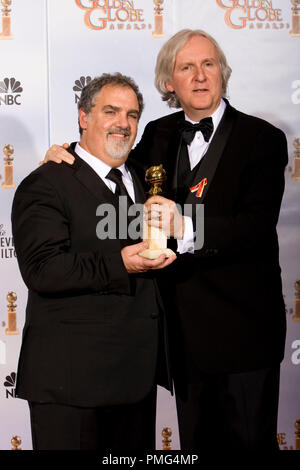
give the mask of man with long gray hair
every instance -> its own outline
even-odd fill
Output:
[[[286,139],[283,132],[265,121],[242,113],[233,108],[226,99],[228,82],[231,72],[224,54],[215,40],[202,30],[182,30],[167,41],[158,55],[155,73],[155,84],[162,97],[170,106],[183,110],[147,124],[141,140],[134,151],[134,158],[143,160],[146,166],[162,163],[168,174],[168,199],[157,197],[147,201],[150,223],[160,227],[177,226],[173,222],[182,218],[174,202],[193,205],[193,217],[184,219],[184,233],[187,252],[179,256],[177,262],[165,272],[160,285],[170,316],[172,367],[175,385],[181,444],[183,449],[214,449],[217,429],[221,430],[217,445],[218,449],[235,450],[277,450],[277,422],[280,362],[283,358],[285,341],[285,310],[282,291],[276,228],[284,187],[284,170],[288,160]],[[194,241],[197,230],[195,212],[204,203],[204,242],[201,248]],[[176,295],[166,295],[169,285]],[[171,213],[165,222],[166,207]],[[155,216],[151,217],[151,204],[155,209]],[[156,219],[160,209],[161,217]]]
[[[158,56],[155,73],[155,84],[163,99],[171,106],[183,110],[148,123],[140,142],[129,157],[143,163],[145,168],[162,163],[167,173],[167,199],[157,196],[147,201],[149,223],[164,229],[171,238],[177,238],[181,253],[175,263],[159,274],[159,284],[167,310],[170,333],[172,370],[175,386],[181,445],[182,450],[215,450],[216,435],[220,429],[217,445],[218,450],[277,450],[277,423],[280,363],[283,358],[286,328],[276,229],[284,187],[284,170],[288,160],[286,139],[282,131],[263,120],[240,112],[233,108],[227,99],[227,86],[231,71],[224,54],[216,41],[204,31],[185,29],[172,36],[163,46]],[[197,226],[197,211],[204,204],[204,243],[200,246],[196,241],[198,233],[203,227]],[[54,146],[46,157],[58,161],[65,158],[62,148]],[[175,203],[192,207],[192,217],[181,214]]]

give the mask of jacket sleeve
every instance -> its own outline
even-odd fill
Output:
[[[52,183],[40,172],[33,172],[21,183],[16,192],[13,203],[12,212],[12,229],[15,247],[20,270],[24,281],[28,288],[41,294],[70,294],[99,292],[125,294],[130,294],[129,276],[123,263],[119,247],[118,251],[106,253],[101,250],[101,244],[99,240],[99,251],[71,252],[71,224],[64,204]]]

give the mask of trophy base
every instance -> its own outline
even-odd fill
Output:
[[[16,330],[9,330],[8,327],[5,331],[5,334],[8,335],[17,335],[19,334],[19,330],[18,329]]]
[[[300,37],[300,33],[294,33],[290,32],[290,37]]]
[[[16,186],[14,184],[10,185],[8,185],[3,182],[1,186],[2,186],[3,189],[15,189]]]
[[[292,180],[300,180],[300,176],[293,175],[291,176]]]
[[[12,40],[13,38],[14,37],[10,35],[8,36],[1,34],[0,35],[0,40]]]
[[[139,253],[139,255],[145,258],[155,260],[153,259],[157,259],[160,255],[165,254],[168,258],[175,255],[176,257],[176,254],[170,249],[167,248],[163,249],[156,249],[158,250],[152,249],[146,249]]]
[[[152,37],[155,38],[161,38],[165,37],[165,34],[152,33]]]

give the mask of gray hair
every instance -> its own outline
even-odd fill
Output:
[[[223,97],[227,97],[227,85],[232,71],[227,62],[225,55],[215,39],[204,31],[200,30],[183,29],[174,35],[164,44],[159,53],[157,59],[155,71],[155,85],[157,89],[162,96],[162,100],[167,102],[170,107],[180,108],[181,105],[175,93],[167,90],[166,83],[171,81],[175,65],[176,57],[178,53],[191,37],[196,36],[201,36],[206,38],[215,46],[218,57],[221,70],[222,82],[222,89]]]
[[[91,110],[95,104],[95,100],[98,94],[104,86],[108,85],[112,86],[116,86],[127,87],[132,89],[136,95],[139,107],[139,113],[138,117],[139,119],[144,108],[144,102],[143,97],[140,91],[138,86],[132,78],[124,75],[118,72],[114,73],[115,74],[104,73],[100,76],[95,78],[88,83],[82,90],[81,96],[78,102],[78,110],[81,109],[87,114],[91,112]],[[83,131],[79,123],[79,131],[81,136]]]

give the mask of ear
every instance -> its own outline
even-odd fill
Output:
[[[175,91],[174,88],[170,82],[165,82],[165,86],[168,91],[172,93]]]
[[[78,121],[80,125],[80,126],[84,131],[87,128],[88,114],[87,114],[81,109],[79,109],[78,117]]]

